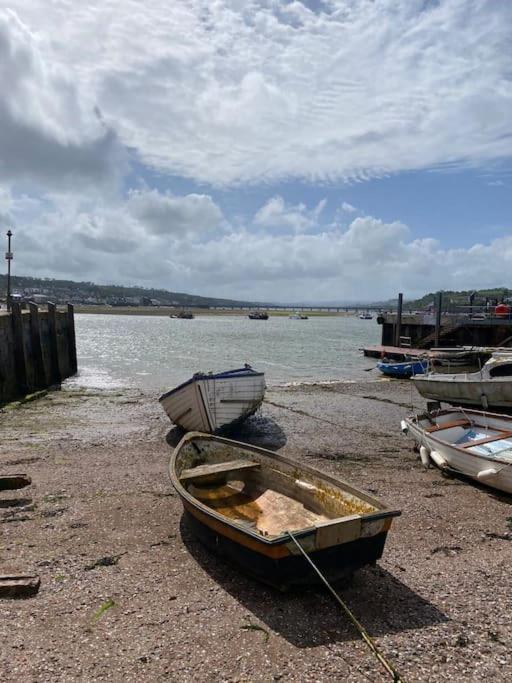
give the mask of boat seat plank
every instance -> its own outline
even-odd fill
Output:
[[[481,445],[495,441],[498,441],[503,439],[507,439],[512,437],[512,431],[502,431],[498,434],[495,434],[478,440],[470,441],[461,445],[462,448],[467,449],[472,447]]]
[[[243,459],[213,464],[202,465],[192,468],[183,470],[179,478],[181,482],[196,480],[213,475],[254,469],[260,467],[260,463]]]
[[[452,428],[457,427],[466,427],[471,426],[470,420],[466,419],[453,420],[454,421],[441,424],[435,424],[434,426],[426,428],[425,432],[431,433]]]

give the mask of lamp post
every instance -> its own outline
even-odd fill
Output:
[[[7,263],[7,310],[10,310],[11,304],[11,284],[10,280],[11,270],[11,262],[13,258],[13,254],[11,250],[11,241],[12,233],[10,229],[7,232],[8,243],[8,247],[5,256]]]

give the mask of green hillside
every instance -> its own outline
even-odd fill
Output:
[[[98,304],[123,305],[159,305],[204,307],[219,306],[255,305],[254,302],[245,302],[234,300],[201,296],[161,289],[115,285],[100,285],[90,282],[81,282],[24,276],[11,276],[11,289],[13,293],[17,293],[27,297],[45,297],[56,303],[71,302],[90,305]],[[0,297],[5,299],[7,280],[7,275],[0,275]]]

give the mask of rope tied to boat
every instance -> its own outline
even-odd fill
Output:
[[[287,530],[286,532],[305,559],[310,565],[325,586],[349,618],[363,640],[368,646],[381,664],[392,677],[393,683],[406,683],[395,668],[380,651],[372,638],[347,605],[341,598],[303,548],[291,531]]]

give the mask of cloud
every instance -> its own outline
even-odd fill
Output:
[[[349,203],[344,201],[341,206],[341,208],[344,212],[351,213],[357,212],[358,209]]]
[[[193,234],[200,234],[217,227],[223,218],[221,211],[209,195],[191,194],[179,197],[160,193],[156,190],[135,190],[130,193],[128,203],[128,211],[146,226],[154,234],[170,234],[183,236]]]
[[[403,291],[409,296],[420,295],[435,288],[454,289],[499,286],[507,282],[512,266],[512,237],[507,236],[463,249],[445,249],[435,239],[412,239],[408,226],[399,221],[388,222],[369,216],[355,218],[346,229],[324,225],[315,232],[296,232],[292,225],[285,231],[274,234],[247,226],[236,231],[210,230],[199,240],[193,231],[157,230],[139,215],[135,215],[131,195],[122,203],[95,207],[92,213],[70,205],[65,211],[42,207],[33,223],[23,222],[15,231],[16,272],[124,284],[139,284],[202,294],[270,301],[325,300],[344,299],[363,300],[382,299]],[[188,195],[171,197],[187,205]],[[169,197],[151,195],[156,202]]]
[[[316,226],[319,218],[326,205],[326,199],[321,200],[313,209],[309,210],[303,202],[296,205],[288,205],[281,196],[275,196],[267,201],[257,212],[253,219],[253,223],[258,226],[273,228],[280,228],[291,229],[297,233],[304,232]]]
[[[312,180],[361,180],[399,171],[444,166],[480,166],[512,154],[512,82],[510,72],[512,2],[484,3],[470,0],[350,2],[343,0],[303,4],[297,1],[284,5],[266,0],[220,0],[214,3],[154,0],[147,6],[133,0],[94,1],[74,7],[66,3],[31,3],[26,0],[11,0],[22,21],[53,41],[36,43],[25,28],[10,28],[10,41],[17,40],[14,74],[28,68],[30,96],[17,94],[18,110],[25,122],[27,111],[37,112],[37,120],[26,121],[28,132],[37,133],[39,168],[50,140],[64,158],[57,164],[67,169],[68,151],[78,168],[93,174],[113,143],[112,133],[83,132],[84,115],[77,101],[77,91],[99,105],[106,121],[113,122],[125,144],[133,148],[145,163],[186,177],[221,185],[279,180],[294,177]],[[72,69],[77,90],[47,69],[50,58],[54,69]],[[62,108],[67,112],[65,134],[60,120]],[[78,140],[64,138],[78,129]]]
[[[123,153],[115,133],[104,124],[93,111],[93,104],[81,99],[67,68],[52,63],[42,44],[12,10],[0,10],[0,81],[3,85],[0,91],[0,179],[7,180],[34,179],[45,185],[91,181],[110,181],[123,167]]]

